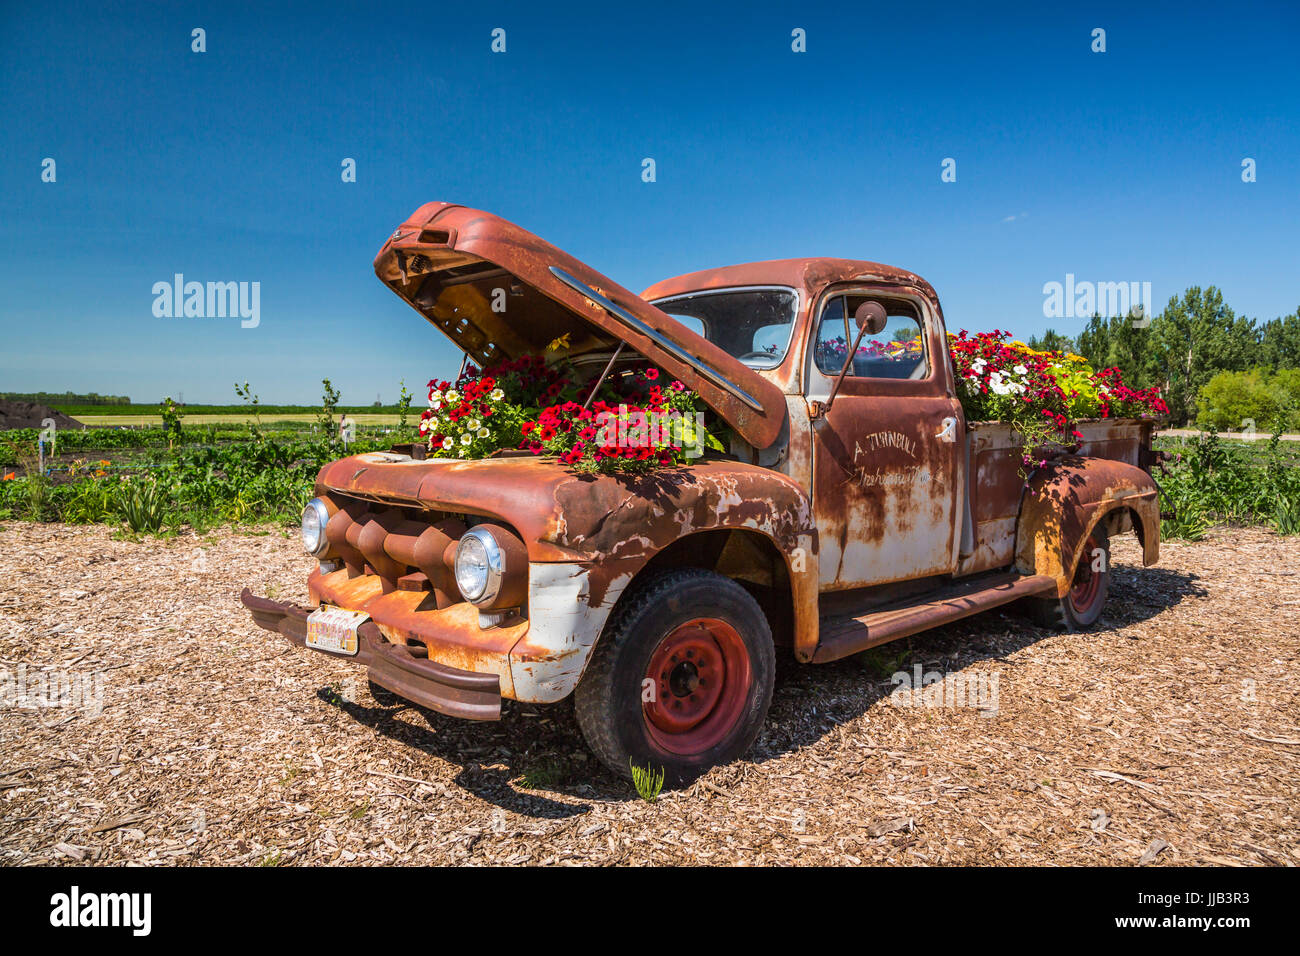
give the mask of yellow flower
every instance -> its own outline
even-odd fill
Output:
[[[547,347],[547,351],[556,351],[562,349],[566,349],[570,348],[570,333],[567,332],[556,338],[549,343]]]

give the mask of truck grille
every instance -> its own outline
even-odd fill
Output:
[[[395,590],[432,591],[439,609],[461,602],[453,574],[455,547],[468,526],[463,517],[416,508],[365,501],[333,493],[322,496],[335,510],[325,527],[329,547],[324,557],[341,560],[352,578],[364,575],[376,575],[380,580],[385,594]]]

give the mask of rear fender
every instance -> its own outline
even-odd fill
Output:
[[[1157,486],[1149,474],[1137,466],[1109,459],[1071,456],[1062,458],[1035,472],[1024,492],[1017,531],[1016,566],[1021,573],[1052,576],[1057,582],[1058,596],[1067,594],[1089,535],[1097,528],[1124,527],[1128,517],[1143,547],[1143,565],[1152,565],[1158,560],[1160,524]]]

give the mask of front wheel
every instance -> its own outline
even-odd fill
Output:
[[[772,698],[776,654],[768,622],[754,598],[734,581],[703,569],[686,568],[664,572],[625,595],[599,642],[576,692],[576,714],[582,732],[593,752],[613,771],[630,779],[632,766],[663,771],[666,785],[682,786],[713,766],[737,759],[749,749],[761,730]]]
[[[1110,576],[1110,559],[1108,538],[1102,530],[1096,529],[1087,537],[1070,589],[1062,598],[1030,598],[1030,606],[1036,619],[1046,626],[1076,631],[1089,629],[1100,617],[1109,594]]]

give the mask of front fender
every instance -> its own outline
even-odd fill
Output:
[[[574,690],[614,607],[635,578],[658,553],[691,535],[716,530],[747,530],[767,538],[784,559],[791,584],[796,649],[815,647],[817,634],[817,538],[808,497],[794,481],[778,473],[739,463],[715,462],[629,479],[601,478],[561,483],[554,491],[554,514],[545,543],[580,559],[572,562],[533,562],[530,568],[529,635],[511,650],[511,671],[517,699],[553,703]]]
[[[1030,479],[1023,498],[1017,530],[1016,565],[1023,574],[1048,575],[1055,579],[1060,597],[1068,591],[1088,536],[1103,520],[1110,522],[1129,512],[1143,548],[1143,563],[1148,566],[1158,561],[1160,526],[1158,488],[1149,474],[1137,466],[1110,459],[1073,456],[1062,458],[1037,471]]]

